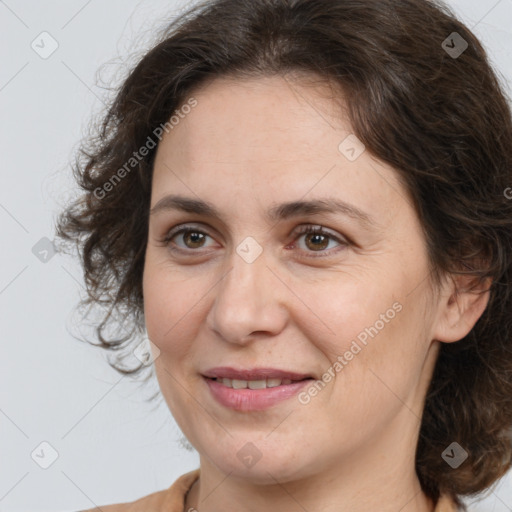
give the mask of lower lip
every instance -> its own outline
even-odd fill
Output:
[[[248,389],[235,389],[228,387],[223,384],[209,378],[205,378],[213,397],[223,406],[237,410],[244,411],[252,411],[263,410],[272,406],[295,395],[304,387],[312,382],[312,379],[308,379],[274,387],[256,390]]]

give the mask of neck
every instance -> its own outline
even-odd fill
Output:
[[[266,512],[270,510],[286,510],[290,512],[366,512],[373,509],[382,512],[434,512],[435,503],[423,493],[414,468],[414,457],[400,456],[406,452],[394,436],[388,440],[393,450],[387,456],[378,450],[382,445],[382,439],[345,459],[341,465],[339,461],[318,472],[304,474],[294,480],[279,481],[279,477],[266,484],[255,484],[250,474],[241,475],[235,470],[225,473],[203,456],[200,462],[200,477],[191,488],[186,501],[185,512],[210,512],[243,510],[247,512]],[[408,445],[412,440],[402,435],[402,442]],[[270,474],[263,468],[259,468],[262,474]]]
[[[435,503],[422,492],[418,482],[410,487],[411,491],[406,491],[400,496],[391,501],[384,502],[383,494],[371,493],[356,498],[354,493],[342,499],[338,498],[341,494],[339,488],[335,504],[328,504],[330,498],[324,494],[321,499],[317,489],[310,489],[308,498],[303,491],[299,494],[295,491],[290,492],[286,483],[286,491],[282,493],[277,493],[273,490],[261,488],[255,492],[248,492],[243,495],[237,490],[226,489],[214,497],[210,495],[215,493],[215,485],[207,485],[200,477],[193,485],[186,498],[184,512],[209,512],[221,510],[228,512],[239,510],[254,512],[283,509],[293,512],[302,512],[306,510],[313,512],[333,512],[348,511],[353,512],[366,511],[370,509],[385,512],[434,512]],[[318,504],[325,500],[325,505]],[[209,492],[205,492],[204,488],[208,488]]]

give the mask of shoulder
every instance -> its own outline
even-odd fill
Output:
[[[145,512],[150,509],[153,512],[183,512],[184,499],[187,492],[195,481],[199,476],[199,468],[179,477],[169,488],[147,495],[135,501],[108,505],[76,512]]]

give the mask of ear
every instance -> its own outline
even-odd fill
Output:
[[[488,303],[490,295],[491,277],[480,281],[473,275],[452,275],[445,282],[440,296],[437,322],[433,334],[433,339],[443,342],[456,342],[463,338],[469,333],[483,313]]]

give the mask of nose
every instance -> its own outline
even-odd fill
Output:
[[[249,263],[234,251],[231,259],[229,268],[223,278],[213,287],[214,299],[206,320],[208,327],[212,330],[222,339],[227,342],[241,345],[249,343],[257,337],[265,336],[272,337],[279,334],[285,327],[289,317],[286,300],[290,293],[285,285],[280,279],[277,272],[268,266],[263,252],[255,261]]]

